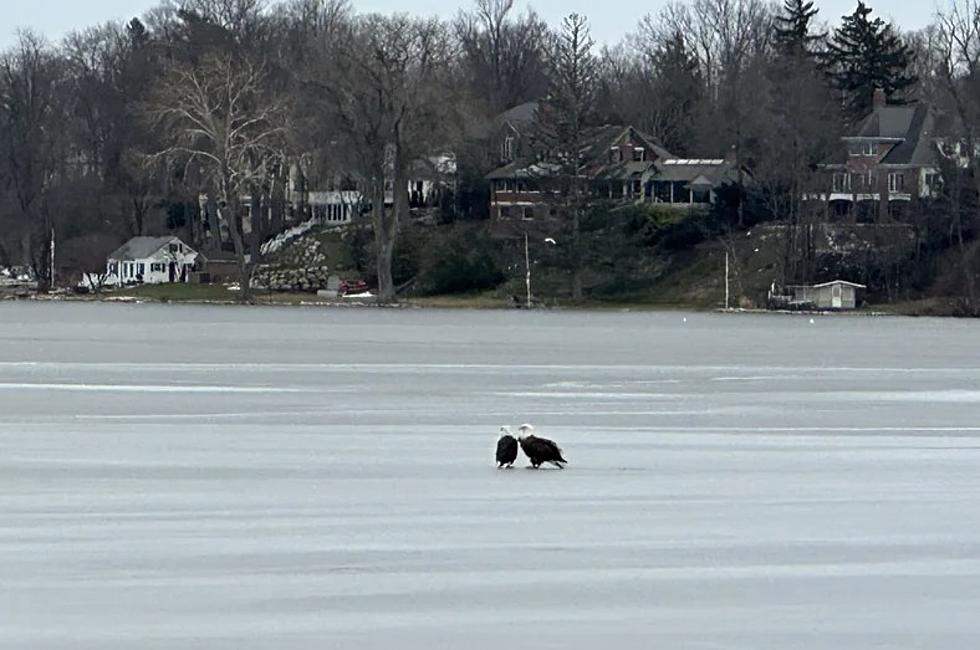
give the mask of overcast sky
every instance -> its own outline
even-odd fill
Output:
[[[30,27],[53,39],[58,39],[70,30],[113,19],[127,19],[140,15],[149,7],[155,4],[157,0],[5,0],[0,25],[0,46],[10,45],[17,27]],[[562,16],[574,11],[590,17],[594,36],[601,42],[615,43],[626,33],[633,30],[643,15],[657,11],[668,0],[530,0],[531,4],[552,23],[557,24]],[[407,11],[417,14],[451,16],[460,9],[472,6],[472,0],[354,0],[354,6],[360,11],[382,12]],[[884,18],[893,20],[905,29],[917,29],[929,23],[936,3],[932,0],[870,0],[869,4]],[[816,0],[823,20],[836,22],[840,16],[853,11],[857,0]],[[529,0],[517,0],[521,9],[529,4]]]

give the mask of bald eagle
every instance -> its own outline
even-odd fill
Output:
[[[503,426],[499,429],[500,436],[497,443],[496,452],[496,460],[498,464],[498,469],[506,467],[510,468],[517,459],[518,451],[518,441],[512,434],[509,427]]]
[[[565,465],[568,461],[563,458],[562,451],[554,441],[534,436],[532,426],[528,424],[519,426],[519,440],[520,446],[526,456],[530,459],[532,467],[537,469],[544,463],[550,463],[563,470]]]

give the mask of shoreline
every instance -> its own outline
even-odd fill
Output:
[[[224,297],[181,295],[170,287],[170,291],[157,295],[134,290],[118,294],[88,295],[65,292],[38,294],[32,290],[0,291],[0,301],[129,304],[171,304],[270,307],[308,307],[345,309],[356,308],[393,309],[419,309],[528,311],[527,307],[515,306],[510,300],[484,295],[446,295],[406,298],[394,303],[380,304],[371,299],[360,298],[342,299],[319,298],[314,294],[280,293],[254,295],[252,302],[246,303],[236,299],[229,291]],[[678,312],[788,316],[901,317],[971,318],[966,315],[954,313],[955,299],[923,299],[925,300],[887,305],[873,305],[854,310],[809,310],[803,311],[713,307],[696,304],[678,304],[604,301],[596,300],[575,304],[549,304],[532,307],[530,311],[653,312]]]

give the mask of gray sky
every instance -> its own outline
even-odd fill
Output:
[[[0,19],[0,47],[12,43],[15,28],[30,27],[56,40],[71,30],[111,19],[127,19],[142,13],[157,0],[19,0],[15,2],[4,2],[3,15]],[[557,24],[562,16],[575,11],[589,17],[595,38],[600,42],[615,43],[626,33],[633,30],[643,15],[657,11],[667,0],[530,0],[532,5],[553,24]],[[460,8],[469,8],[472,0],[354,0],[354,6],[360,11],[390,12],[395,11],[410,11],[417,14],[451,16]],[[882,17],[893,20],[905,29],[917,29],[929,23],[935,4],[930,0],[870,0],[871,4]],[[823,20],[833,22],[856,7],[856,0],[816,0]],[[518,7],[528,6],[528,0],[518,0]]]

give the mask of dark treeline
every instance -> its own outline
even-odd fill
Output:
[[[809,218],[802,199],[817,181],[818,165],[841,147],[840,136],[869,112],[876,89],[885,90],[891,103],[926,101],[957,116],[965,163],[950,171],[943,206],[945,243],[967,255],[976,227],[980,180],[976,125],[980,124],[980,8],[975,0],[955,0],[923,32],[905,33],[881,20],[862,2],[849,17],[821,16],[811,1],[679,0],[644,18],[620,44],[602,49],[594,44],[582,16],[550,26],[531,9],[519,10],[512,0],[480,0],[450,21],[406,15],[364,15],[345,0],[169,0],[127,23],[109,23],[79,30],[55,45],[27,30],[0,57],[0,265],[29,264],[45,289],[52,279],[50,242],[58,241],[60,259],[78,268],[103,266],[106,251],[129,236],[178,230],[205,251],[225,249],[237,262],[245,295],[260,243],[295,219],[287,188],[358,188],[369,201],[379,291],[384,299],[393,296],[392,257],[409,212],[408,180],[413,164],[422,157],[453,151],[457,161],[459,191],[455,219],[486,218],[484,175],[499,162],[487,144],[494,115],[528,101],[541,101],[539,132],[574,177],[582,129],[599,124],[629,124],[655,137],[670,152],[704,158],[733,156],[752,178],[752,201],[744,187],[731,216],[732,228],[775,219],[797,228]],[[576,238],[582,212],[574,182],[567,191]],[[248,197],[253,219],[243,220],[243,197]]]

